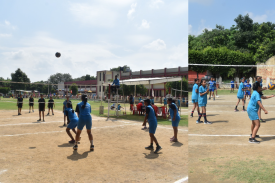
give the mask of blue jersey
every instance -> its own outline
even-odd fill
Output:
[[[213,81],[213,88],[216,88],[216,81]]]
[[[203,95],[201,96],[200,94],[199,97],[198,103],[202,105],[203,104],[207,104],[207,94],[205,94]],[[199,89],[199,94],[203,93],[207,91],[207,87],[205,86],[206,87],[200,86]]]
[[[249,112],[253,112],[257,113],[259,109],[259,106],[257,102],[260,101],[261,101],[261,97],[259,93],[255,90],[253,92],[247,108],[248,113]]]
[[[178,112],[178,108],[175,103],[171,103],[169,110],[172,121],[173,121],[174,114],[174,110],[176,110],[176,117],[175,121],[180,120],[180,116]]]
[[[73,113],[71,108],[67,108],[65,111],[68,115],[69,120],[72,121],[76,121],[74,120],[78,121],[78,118],[75,112]]]
[[[117,85],[115,86],[120,86],[119,81],[119,79],[115,79],[113,82],[113,84]]]
[[[192,92],[192,100],[198,100],[199,94],[199,88],[197,84],[194,84]],[[196,92],[197,89],[197,94]]]
[[[76,112],[79,112],[79,119],[86,120],[86,119],[90,119],[91,117],[90,112],[91,114],[91,107],[89,103],[86,103],[86,104],[85,108],[80,107],[85,104],[84,103],[83,101],[79,103],[78,102]]]
[[[209,88],[212,89],[214,88],[214,82],[213,81],[209,81]]]
[[[139,102],[141,102],[142,98],[139,98]]]
[[[248,90],[246,90],[247,92],[251,91],[249,89],[252,89],[251,88],[251,84],[246,84],[246,87],[249,88]]]
[[[121,106],[119,104],[117,107],[117,110],[120,110]]]
[[[167,100],[168,99],[164,98],[164,105],[167,105]]]
[[[239,98],[243,98],[244,93],[243,88],[244,90],[244,84],[245,83],[241,82],[238,90],[237,97]]]
[[[231,88],[234,88],[234,81],[229,82],[231,83]]]
[[[148,114],[148,119],[147,117],[149,125],[152,124],[150,125],[157,124],[157,120],[154,109],[153,108],[151,105],[148,105],[146,108],[146,114]]]
[[[154,103],[154,99],[151,99],[151,103]]]
[[[67,103],[71,103],[70,99],[69,101],[65,100],[63,103],[64,107],[64,112],[67,108]]]

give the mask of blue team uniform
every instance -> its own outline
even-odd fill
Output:
[[[71,101],[64,100],[66,101],[63,102],[64,107],[64,111],[63,112],[65,116],[66,113],[65,112],[67,108],[67,103],[71,103]]]
[[[116,86],[120,86],[119,81],[119,79],[115,79],[112,84],[112,85],[115,84]]]
[[[139,98],[139,102],[141,102],[142,98]]]
[[[178,109],[175,103],[171,103],[170,108],[169,106],[169,111],[171,118],[172,122],[172,126],[175,127],[177,127],[179,123],[180,119],[180,116],[178,112]],[[173,121],[174,113],[174,112],[175,108],[177,113],[176,116],[175,121]]]
[[[250,119],[251,120],[257,120],[259,119],[258,114],[259,106],[257,102],[260,101],[261,103],[261,96],[255,89],[253,92],[247,108],[247,112]]]
[[[199,92],[199,86],[196,84],[194,84],[192,92],[192,103],[197,103],[198,102]],[[197,89],[197,94],[196,92]]]
[[[214,91],[214,82],[213,81],[209,81],[209,91]]]
[[[213,81],[213,91],[216,90],[216,81]]]
[[[117,107],[117,110],[120,110],[121,106],[119,104]]]
[[[71,108],[67,108],[65,111],[67,114],[70,121],[69,126],[68,124],[67,128],[73,129],[77,126],[79,118],[78,120],[78,118],[75,112],[73,113]]]
[[[83,130],[83,128],[86,124],[86,129],[89,130],[91,130],[92,126],[92,118],[90,114],[91,112],[91,107],[89,103],[86,103],[86,105],[84,109],[80,106],[84,105],[84,102],[83,101],[79,103],[78,102],[76,112],[79,112],[79,121],[77,127],[79,130]]]
[[[155,115],[155,112],[152,106],[150,105],[149,104],[146,108],[146,114],[148,114],[148,118],[147,118],[149,125],[149,133],[155,134],[155,133],[157,126],[157,119]]]
[[[167,100],[168,99],[164,98],[164,105],[167,105]]]
[[[251,95],[250,90],[246,90],[246,95]],[[247,84],[246,87],[250,89],[251,89],[251,84]]]
[[[229,82],[231,83],[231,88],[234,88],[234,81]]]
[[[203,93],[207,91],[207,87],[205,86],[206,87],[200,86],[199,89],[199,96],[198,101],[199,107],[203,107],[204,105],[206,108],[207,100],[207,94],[205,94],[202,96],[200,96],[200,93]]]
[[[244,97],[244,90],[243,92],[244,87],[244,83],[242,81],[241,83],[238,90],[237,97],[239,99],[243,99]]]

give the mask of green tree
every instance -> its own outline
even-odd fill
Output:
[[[16,82],[26,82],[30,83],[30,79],[27,77],[26,73],[25,73],[19,68],[14,72],[16,73],[11,73],[11,81]],[[12,83],[11,85],[14,90],[16,90],[20,89],[24,90],[26,86],[26,84],[24,84]]]
[[[76,83],[73,83],[70,87],[71,92],[72,90],[72,95],[76,95],[78,92],[78,85],[77,87]]]
[[[111,68],[110,71],[118,71],[119,73],[120,69],[123,69],[124,73],[126,71],[130,71],[130,67],[126,65],[122,66],[124,67],[119,66],[115,68]]]
[[[174,82],[169,82],[165,84],[166,93],[169,93],[169,89],[171,88],[179,90],[181,90],[181,81],[178,81]],[[186,80],[183,76],[182,81],[182,90],[184,91],[188,91],[188,83],[187,78]],[[178,91],[176,92],[177,96],[182,96],[186,97],[188,96],[188,92],[184,92]],[[174,96],[175,95],[175,91],[172,91],[172,95]]]
[[[67,73],[63,74],[61,73],[57,73],[55,74],[50,76],[49,80],[48,78],[49,83],[53,84],[57,84],[61,82],[67,82],[72,81],[72,77],[69,73],[65,74]]]
[[[0,93],[7,94],[12,90],[8,87],[0,87]]]

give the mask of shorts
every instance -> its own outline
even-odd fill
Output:
[[[212,89],[213,88],[209,89],[209,92],[215,91]]]
[[[172,126],[174,127],[178,127],[180,119],[176,119],[175,121],[172,121]]]
[[[76,126],[77,128],[78,120],[74,119],[71,121],[70,122],[67,127],[67,128],[72,129],[74,129]]]
[[[48,106],[49,109],[53,109],[53,106]]]
[[[234,88],[234,86],[231,86],[231,88]]]
[[[243,97],[239,97],[237,96],[238,99],[243,99],[245,97],[241,96]]]
[[[196,99],[192,99],[192,103],[198,103],[198,100]]]
[[[246,95],[251,95],[250,92],[246,92]]]
[[[249,119],[252,120],[259,120],[258,113],[254,111],[247,111]]]
[[[33,103],[30,103],[29,106],[33,106]]]
[[[149,133],[155,134],[157,127],[157,122],[155,125],[154,123],[152,124],[149,123]]]
[[[45,111],[44,107],[39,107],[39,111]]]
[[[206,104],[199,104],[199,107],[206,107]]]
[[[18,108],[22,108],[22,104],[18,104]]]
[[[79,130],[83,130],[83,129],[85,125],[87,130],[91,130],[92,126],[92,119],[90,115],[90,118],[86,119],[81,119],[80,117],[77,125],[77,127]]]
[[[216,86],[214,89],[215,90],[217,90]]]

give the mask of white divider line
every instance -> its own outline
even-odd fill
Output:
[[[186,178],[183,178],[173,183],[182,183],[188,180],[188,177],[184,177]]]
[[[1,170],[0,173],[0,175],[6,172],[7,172],[6,168],[5,170]]]
[[[248,137],[251,135],[215,135],[201,134],[188,134],[188,136],[197,136],[212,137]],[[261,135],[261,137],[265,136],[266,137],[274,137],[275,135]]]

